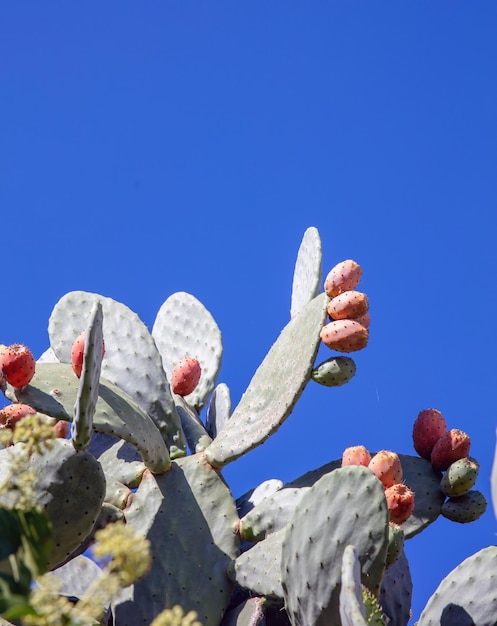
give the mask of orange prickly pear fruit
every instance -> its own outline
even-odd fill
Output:
[[[439,438],[434,447],[431,454],[431,462],[434,469],[440,471],[444,471],[448,469],[450,465],[456,461],[469,455],[470,447],[470,437],[464,431],[457,429],[451,429],[445,433]]]
[[[171,376],[171,388],[174,393],[182,396],[186,396],[193,392],[199,382],[201,374],[201,367],[199,361],[196,359],[185,357],[178,362],[174,367]]]
[[[53,427],[57,438],[63,438],[63,439],[67,438],[69,431],[69,424],[67,421],[63,420],[58,420]]]
[[[414,448],[419,455],[423,458],[430,460],[432,451],[435,445],[442,435],[447,432],[446,422],[441,412],[435,409],[424,409],[418,415],[413,426],[412,436]]]
[[[346,448],[343,453],[342,458],[342,467],[350,465],[361,465],[367,467],[371,460],[371,456],[368,450],[362,445],[359,445]]]
[[[71,362],[73,370],[77,377],[80,378],[82,370],[84,353],[85,338],[86,334],[86,330],[83,330],[74,341],[71,352]],[[105,353],[105,344],[102,340],[102,357]]]
[[[334,266],[328,274],[325,280],[324,289],[328,296],[333,298],[343,292],[355,289],[359,283],[362,275],[362,269],[359,264],[352,260],[346,260]]]
[[[25,346],[21,344],[13,344],[9,346],[0,345],[0,370],[5,380],[15,388],[21,388],[29,384],[35,373],[35,360],[31,351]]]
[[[370,323],[370,315],[368,310],[366,313],[355,318],[352,320],[357,322],[366,328],[369,329]]]
[[[334,320],[345,319],[354,319],[362,315],[368,311],[368,300],[366,294],[355,290],[350,290],[342,293],[332,299],[327,306],[328,315]]]
[[[30,406],[22,403],[14,403],[7,406],[0,410],[0,427],[14,429],[17,422],[27,415],[36,414],[36,410]]]
[[[385,489],[389,488],[393,485],[401,482],[402,480],[403,473],[400,459],[397,453],[386,450],[381,450],[373,456],[368,466],[368,467],[377,477],[382,483]]]
[[[415,500],[414,492],[410,488],[403,484],[394,484],[385,490],[385,495],[390,516],[390,521],[400,525],[408,519],[414,510]]]
[[[366,347],[368,340],[368,330],[364,326],[353,320],[335,320],[324,326],[320,333],[320,337],[324,344],[330,348],[339,352],[347,353],[360,350]]]

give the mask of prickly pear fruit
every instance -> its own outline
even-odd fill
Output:
[[[335,320],[344,319],[354,319],[364,314],[368,311],[368,300],[366,294],[358,291],[350,290],[342,293],[332,299],[327,306],[327,312],[330,317]]]
[[[182,396],[186,396],[193,392],[199,381],[201,374],[201,367],[199,361],[193,358],[185,357],[176,363],[171,374],[171,388],[174,393]]]
[[[69,431],[69,424],[67,421],[63,420],[58,420],[53,427],[57,438],[63,438],[63,439],[67,438]]]
[[[14,403],[7,406],[0,410],[0,423],[1,427],[13,429],[18,421],[27,415],[33,414],[37,413],[35,409],[28,405],[20,403]]]
[[[441,412],[435,409],[425,409],[419,413],[414,423],[412,435],[414,448],[419,455],[423,458],[430,460],[432,451],[437,442],[447,431],[446,422]]]
[[[452,521],[462,523],[468,523],[477,520],[485,511],[487,507],[487,503],[485,497],[480,491],[475,490],[471,490],[461,496],[450,498],[443,503],[441,508],[441,512],[443,516]]]
[[[346,448],[343,453],[342,458],[342,467],[350,465],[361,465],[367,467],[371,459],[371,455],[367,449],[363,445],[359,445]]]
[[[386,489],[402,481],[403,473],[400,459],[397,453],[387,450],[381,450],[374,455],[368,465],[368,467],[377,477],[382,483],[385,489]]]
[[[404,546],[405,535],[402,528],[399,524],[389,521],[389,526],[387,550],[386,562],[385,567],[387,568],[394,564],[402,551]]]
[[[460,459],[468,456],[470,449],[470,437],[464,432],[458,429],[452,429],[442,435],[436,443],[431,454],[431,462],[434,469],[440,471],[446,471],[451,464]]]
[[[477,461],[469,456],[456,461],[451,464],[442,478],[440,486],[442,493],[449,497],[455,497],[463,495],[469,491],[475,485],[479,470],[479,465]]]
[[[371,322],[370,317],[369,311],[367,311],[367,312],[357,317],[356,317],[352,319],[366,328],[369,329],[370,323]]]
[[[86,333],[86,330],[83,330],[74,341],[71,352],[71,362],[73,370],[76,376],[80,378],[82,370],[84,354],[84,349]],[[102,340],[102,357],[105,353],[105,344]]]
[[[385,490],[385,495],[390,516],[390,521],[400,525],[408,519],[414,510],[415,498],[414,492],[404,484],[394,484]]]
[[[331,349],[341,352],[347,353],[360,350],[366,347],[368,342],[368,330],[356,321],[350,320],[337,320],[331,322],[324,326],[320,333],[320,337],[324,344]]]
[[[29,384],[35,373],[35,359],[29,348],[21,344],[13,344],[9,346],[0,345],[0,369],[5,380],[14,387],[21,388]]]
[[[359,284],[362,274],[362,270],[359,264],[352,260],[346,260],[334,266],[328,274],[325,280],[324,289],[328,296],[333,298],[345,291],[353,290]]]
[[[338,356],[327,360],[323,362],[314,369],[311,374],[311,378],[316,382],[325,386],[340,386],[345,384],[351,380],[355,374],[356,370],[356,365],[352,358],[343,356]]]

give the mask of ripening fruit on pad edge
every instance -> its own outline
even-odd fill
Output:
[[[343,292],[355,289],[360,281],[362,274],[362,269],[359,264],[352,260],[346,260],[332,267],[325,280],[324,289],[328,296],[333,297],[337,296]]]
[[[76,376],[80,378],[82,370],[84,354],[84,346],[85,342],[86,330],[83,330],[74,341],[71,352],[71,362],[73,370]],[[105,344],[106,343],[102,342],[102,357],[105,353]]]
[[[199,382],[201,374],[201,367],[199,361],[192,358],[186,357],[177,362],[171,374],[171,388],[174,393],[182,396],[186,396],[193,392]]]
[[[415,500],[414,492],[406,486],[402,484],[395,484],[385,490],[385,495],[390,516],[390,521],[400,525],[408,519],[414,510]]]
[[[0,345],[0,369],[5,380],[15,388],[21,388],[29,384],[35,373],[35,360],[29,348],[21,344],[13,344],[9,346]]]
[[[341,352],[347,353],[360,350],[366,347],[368,342],[368,330],[356,321],[352,320],[337,320],[329,323],[324,326],[320,333],[320,337],[324,344],[331,349]]]
[[[432,451],[439,438],[447,432],[446,422],[441,412],[435,409],[424,409],[418,415],[413,426],[412,436],[414,449],[423,458],[430,460]]]

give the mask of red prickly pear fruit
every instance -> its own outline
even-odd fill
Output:
[[[352,260],[346,260],[334,266],[328,274],[325,280],[324,289],[328,296],[335,297],[343,292],[355,289],[359,283],[362,275],[362,269],[359,264]]]
[[[54,425],[53,427],[57,438],[63,438],[63,439],[67,438],[69,431],[69,424],[67,421],[63,420],[58,420]]]
[[[368,311],[368,300],[366,294],[358,291],[350,290],[342,293],[332,299],[327,306],[327,312],[330,317],[335,320],[344,319],[354,319],[364,314]]]
[[[343,453],[342,458],[342,467],[352,465],[361,465],[367,467],[371,460],[371,456],[368,450],[362,445],[359,445],[346,448]]]
[[[193,392],[199,381],[201,374],[201,367],[199,361],[193,358],[185,357],[176,363],[171,374],[171,388],[174,393],[182,396],[186,396]]]
[[[410,488],[403,484],[395,484],[384,490],[390,517],[390,521],[400,525],[408,519],[414,510],[415,500],[415,494]]]
[[[86,333],[86,330],[83,330],[74,341],[71,351],[71,362],[73,370],[76,376],[80,378],[82,370],[84,354],[84,349]],[[102,357],[105,353],[105,344],[102,340]]]
[[[30,406],[22,403],[14,403],[7,406],[0,410],[0,427],[5,428],[14,429],[17,422],[27,415],[36,414],[36,410]]]
[[[366,347],[368,342],[368,330],[363,326],[357,322],[352,320],[335,320],[325,325],[320,333],[320,337],[324,344],[331,349],[341,352],[348,353],[360,350]]]
[[[368,465],[368,467],[382,483],[385,490],[393,485],[401,482],[403,474],[401,462],[397,453],[387,450],[381,450],[374,455]]]
[[[5,380],[15,388],[21,388],[27,385],[32,379],[35,373],[35,360],[31,351],[25,346],[21,344],[13,344],[9,346],[0,345],[0,369]]]
[[[435,409],[424,409],[418,415],[413,426],[412,436],[414,448],[419,455],[423,458],[430,460],[432,451],[438,439],[447,432],[446,422],[441,412]]]
[[[367,312],[355,318],[352,320],[357,322],[366,328],[369,329],[370,323],[370,316],[369,312]]]
[[[431,455],[431,462],[434,469],[438,471],[446,471],[452,463],[469,455],[470,447],[470,437],[465,432],[458,429],[452,429],[440,436],[433,449]]]

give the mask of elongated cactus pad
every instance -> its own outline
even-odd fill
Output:
[[[265,612],[264,599],[259,597],[254,597],[246,600],[226,613],[220,626],[265,626],[266,622],[265,617]]]
[[[72,441],[75,449],[86,449],[90,442],[93,431],[93,418],[99,395],[99,383],[102,360],[103,328],[103,315],[101,303],[96,300],[90,313],[89,325],[86,331],[83,358],[83,364],[76,401],[74,407],[74,415],[72,427]]]
[[[102,376],[125,391],[154,421],[167,443],[172,455],[184,454],[186,445],[159,352],[150,333],[138,316],[125,305],[107,297],[83,291],[72,291],[63,296],[54,307],[49,322],[49,333],[51,346],[57,357],[63,363],[71,363],[71,348],[76,337],[87,327],[90,311],[95,301],[101,301],[104,316],[103,333],[105,340],[105,356],[102,363]]]
[[[229,601],[233,586],[227,575],[228,566],[238,554],[238,539],[234,531],[238,518],[233,500],[229,490],[217,473],[206,462],[200,454],[173,461],[170,471],[157,477],[146,472],[125,515],[127,523],[151,541],[151,547],[154,557],[151,571],[125,591],[113,608],[116,621],[123,626],[149,625],[155,616],[164,609],[179,604],[186,611],[195,610],[203,626],[218,626]]]
[[[296,316],[304,306],[308,304],[319,292],[322,275],[322,249],[320,236],[318,230],[314,227],[309,227],[305,232],[298,251],[294,272],[292,287],[291,308],[290,313],[292,318]]]
[[[228,421],[231,415],[231,398],[229,388],[225,383],[221,383],[216,386],[213,392],[208,406],[206,418],[206,429],[211,438],[215,439],[217,435],[224,427]]]
[[[208,310],[193,295],[183,292],[178,292],[170,296],[160,308],[152,329],[152,334],[162,358],[163,366],[170,381],[174,365],[184,357],[190,357],[198,360],[201,367],[201,375],[199,383],[192,393],[186,396],[186,400],[199,411],[203,408],[214,388],[221,365],[223,350],[221,333],[217,324]]]
[[[340,597],[340,616],[342,626],[368,626],[366,619],[366,611],[362,600],[361,577],[361,570],[360,565],[354,545],[347,545],[343,553],[342,562]]]
[[[125,392],[105,379],[100,379],[99,396],[96,404],[93,425],[95,430],[120,437],[137,447],[147,467],[155,472],[162,472],[168,469],[170,461],[166,445],[153,421]],[[36,374],[29,385],[20,390],[9,387],[6,393],[10,399],[31,405],[36,410],[56,418],[71,421],[73,408],[78,393],[79,381],[74,375],[71,366],[63,363],[44,363],[37,365]]]
[[[391,621],[390,623],[400,626],[407,626],[411,616],[411,603],[413,588],[409,565],[407,558],[403,550],[397,560],[386,571],[382,582],[380,598],[380,604],[384,613]]]
[[[312,368],[319,346],[319,334],[324,322],[326,313],[327,295],[321,294],[304,307],[298,315],[285,327],[256,372],[229,421],[206,451],[209,462],[216,467],[222,467],[265,441],[288,417],[310,378]]]
[[[301,499],[284,537],[282,555],[282,584],[285,596],[285,605],[293,626],[334,624],[339,623],[339,602],[342,556],[346,546],[352,543],[356,548],[362,571],[362,583],[378,596],[385,565],[387,543],[388,513],[382,485],[367,468],[360,466],[348,466],[326,474],[309,489]]]

